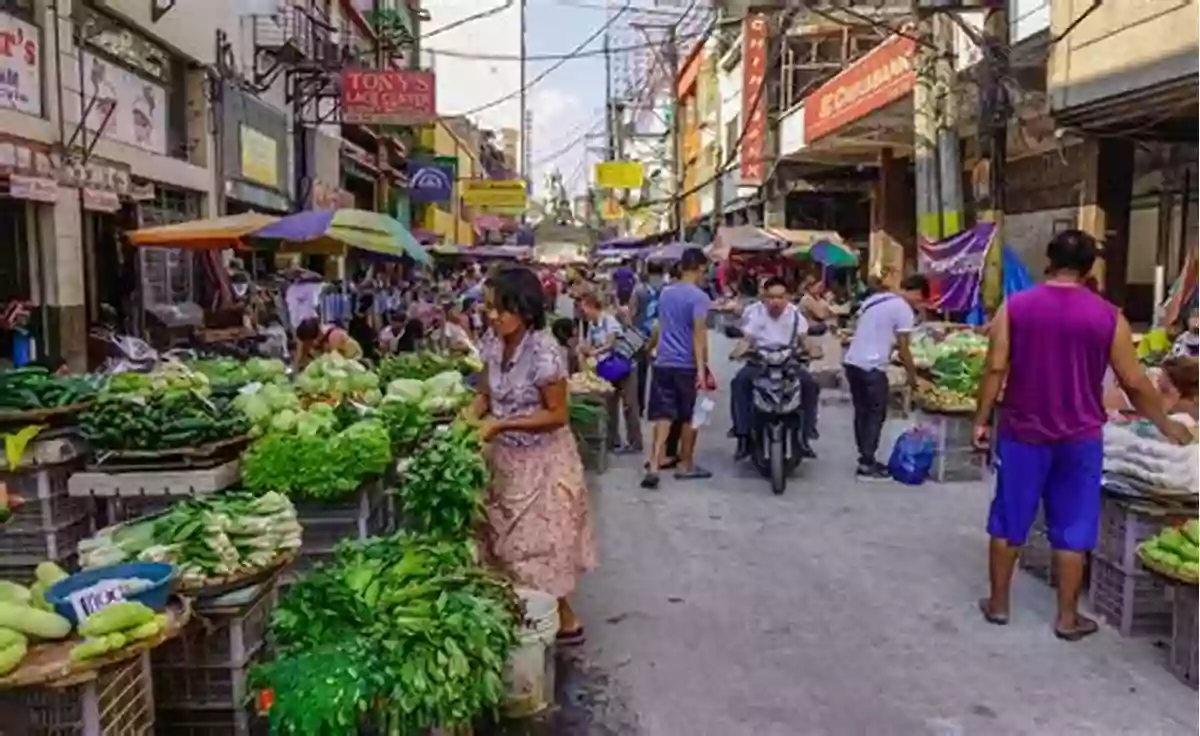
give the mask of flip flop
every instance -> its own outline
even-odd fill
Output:
[[[660,464],[660,470],[674,470],[679,464],[678,458],[669,458],[669,459]],[[650,467],[649,461],[645,461],[643,465],[644,470],[649,471]]]
[[[659,486],[659,478],[658,474],[651,472],[647,472],[644,476],[640,484],[641,488],[649,490],[656,490]]]
[[[556,644],[560,646],[578,646],[584,644],[586,639],[583,625],[577,628],[569,631],[560,631],[556,636]]]
[[[1065,631],[1055,626],[1054,632],[1056,637],[1064,641],[1075,642],[1080,640],[1095,633],[1099,630],[1099,626],[1097,622],[1084,616],[1076,614],[1076,626],[1073,630]]]
[[[708,479],[713,477],[712,472],[699,466],[695,466],[689,471],[685,471],[681,470],[674,473],[674,478],[678,480],[703,479]]]
[[[992,613],[989,608],[989,598],[981,598],[978,602],[979,609],[984,618],[988,623],[999,626],[1003,626],[1009,623],[1009,615],[1000,615]]]

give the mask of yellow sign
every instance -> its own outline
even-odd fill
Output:
[[[522,180],[462,180],[462,200],[470,207],[482,209],[495,214],[520,214],[525,211],[527,204],[526,183]]]
[[[625,212],[619,203],[615,199],[610,197],[605,199],[602,211],[602,220],[609,221],[621,219],[625,216]]]
[[[597,186],[602,188],[623,189],[637,189],[642,186],[644,178],[644,168],[642,163],[637,161],[606,161],[595,164],[595,175]]]
[[[279,187],[277,152],[277,142],[272,138],[246,125],[242,125],[240,129],[241,161],[241,174],[244,179],[273,188]]]

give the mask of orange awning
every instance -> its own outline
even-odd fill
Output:
[[[200,249],[218,249],[243,247],[242,238],[246,235],[276,222],[279,217],[258,213],[245,213],[236,215],[140,229],[126,233],[132,245]]]

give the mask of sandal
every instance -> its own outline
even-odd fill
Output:
[[[1075,642],[1080,640],[1095,633],[1099,630],[1099,626],[1097,622],[1084,616],[1076,614],[1076,627],[1071,630],[1061,630],[1056,624],[1054,632],[1056,637],[1064,641]]]
[[[708,479],[713,477],[712,472],[697,465],[690,470],[677,470],[674,474],[674,478],[680,480],[703,479]]]
[[[556,637],[556,644],[560,646],[578,646],[583,644],[586,640],[584,627],[581,625],[574,629],[567,631],[559,631]]]
[[[657,473],[651,472],[647,472],[644,476],[640,484],[641,488],[649,490],[656,490],[659,486],[659,477]]]
[[[990,598],[981,598],[978,602],[979,609],[984,618],[988,623],[999,626],[1003,626],[1009,624],[1009,616],[1006,614],[996,614],[991,611],[989,606],[990,602]]]

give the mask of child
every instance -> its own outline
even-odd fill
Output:
[[[570,318],[563,317],[555,320],[551,326],[551,332],[565,351],[567,359],[569,374],[579,373],[581,369],[577,347],[576,321]]]

